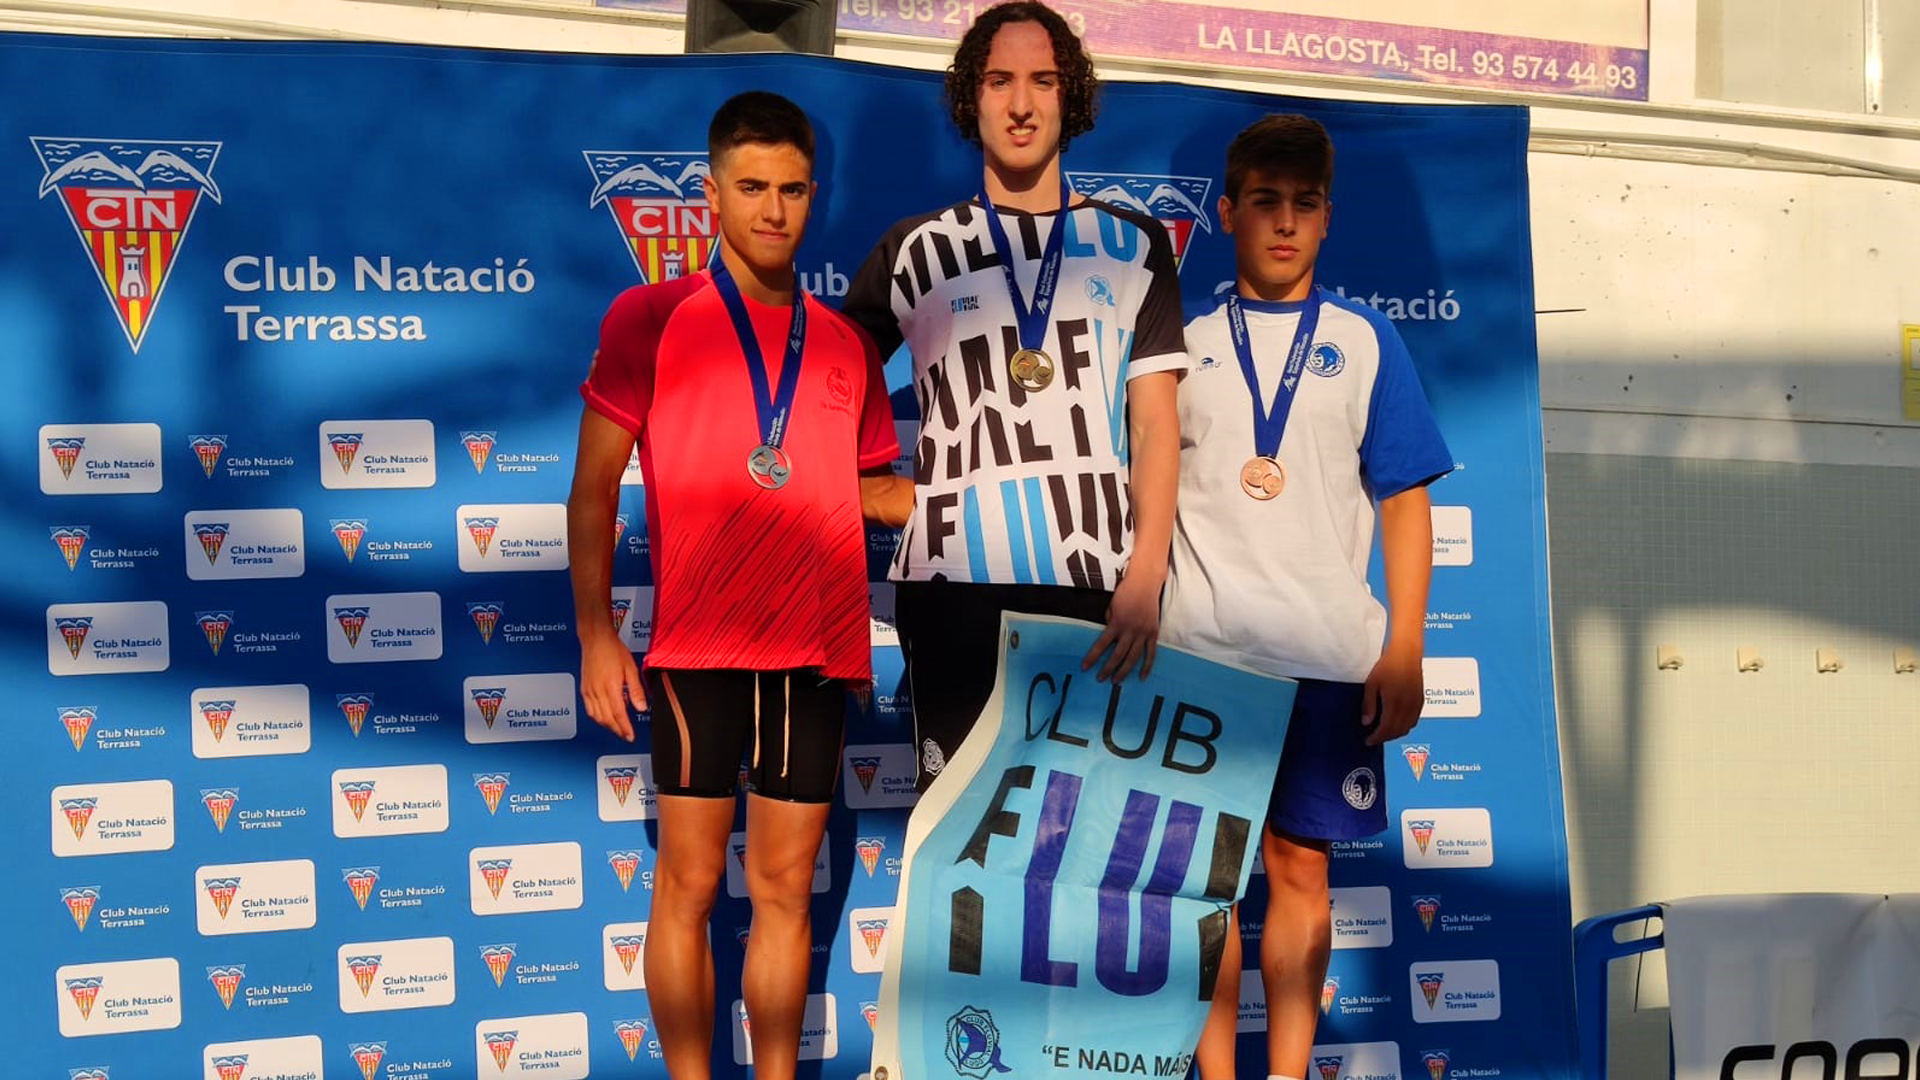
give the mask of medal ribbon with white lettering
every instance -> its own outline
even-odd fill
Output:
[[[1228,319],[1235,352],[1252,400],[1256,455],[1242,468],[1242,486],[1248,495],[1263,501],[1277,496],[1286,479],[1278,458],[1278,451],[1313,340],[1323,299],[1323,292],[1316,286],[1303,304],[1284,367],[1269,408],[1263,402],[1244,311],[1237,294],[1229,292],[1226,302]]]
[[[748,459],[749,478],[761,488],[776,489],[785,485],[791,475],[792,464],[782,447],[799,379],[806,330],[805,291],[799,288],[796,273],[790,327],[777,390],[771,390],[764,357],[739,287],[733,279],[724,258],[714,258],[710,273],[729,313],[752,383],[762,442],[751,450]]]
[[[1042,390],[1053,381],[1054,364],[1043,350],[1046,328],[1064,259],[1064,243],[1071,192],[1063,171],[1060,182],[1060,213],[1044,247],[1030,305],[1020,289],[1015,271],[1013,246],[985,187],[979,195],[994,249],[999,255],[1008,293],[1015,311],[1020,349],[1009,365],[1015,381],[1028,391]]]

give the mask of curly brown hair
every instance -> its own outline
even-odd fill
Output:
[[[993,38],[1000,28],[1011,23],[1034,22],[1044,28],[1050,37],[1060,80],[1062,111],[1060,149],[1065,150],[1073,137],[1094,129],[1099,83],[1091,60],[1078,36],[1059,13],[1037,0],[1008,0],[983,11],[962,37],[945,75],[945,93],[952,120],[962,138],[977,147],[983,146],[979,133],[978,97]]]

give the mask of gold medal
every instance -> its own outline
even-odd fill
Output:
[[[1009,371],[1013,382],[1029,393],[1041,391],[1048,387],[1053,380],[1055,372],[1054,362],[1045,352],[1037,349],[1022,348],[1013,354],[1009,363]]]
[[[1276,497],[1284,488],[1286,480],[1284,467],[1278,459],[1255,455],[1243,465],[1240,475],[1241,487],[1248,496],[1258,501],[1267,501]]]

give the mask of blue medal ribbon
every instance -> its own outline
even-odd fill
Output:
[[[1064,241],[1069,210],[1070,190],[1063,171],[1060,182],[1060,215],[1045,244],[1030,306],[1017,281],[1014,264],[1014,251],[1005,228],[984,186],[979,195],[994,249],[999,254],[1008,292],[1015,310],[1019,342],[1022,349],[1039,350],[1045,339],[1047,321],[1057,288],[1064,259]]]
[[[711,266],[711,276],[727,308],[747,366],[754,394],[762,445],[778,450],[783,442],[799,379],[806,328],[805,291],[799,288],[797,275],[785,356],[782,364],[777,391],[770,391],[767,369],[744,299],[723,258],[715,258]]]
[[[1276,460],[1287,422],[1313,341],[1323,298],[1322,292],[1316,285],[1302,307],[1279,384],[1275,389],[1270,407],[1264,403],[1254,362],[1246,319],[1238,295],[1230,292],[1225,303],[1235,352],[1252,400],[1256,456]]]

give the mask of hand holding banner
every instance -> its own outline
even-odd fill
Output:
[[[1186,1075],[1219,968],[1228,906],[1240,898],[1258,842],[1294,696],[1294,684],[1163,647],[1149,679],[1103,684],[1079,666],[1100,628],[1074,620],[1010,615],[1004,619],[997,683],[979,724],[912,813],[891,949],[883,975],[872,1071],[873,1080],[1019,1076]]]

